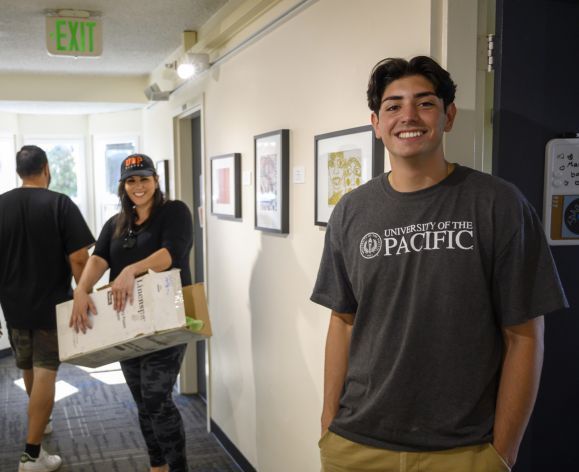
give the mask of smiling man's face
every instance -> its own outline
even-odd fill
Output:
[[[381,139],[388,150],[392,158],[419,158],[426,159],[438,157],[443,157],[442,139],[445,131],[451,130],[456,112],[454,103],[449,104],[445,112],[443,100],[436,96],[433,85],[428,79],[421,75],[412,75],[393,81],[385,88],[382,98],[379,114],[372,113],[372,123],[377,137]]]

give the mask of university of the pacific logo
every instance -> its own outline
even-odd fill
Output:
[[[445,220],[447,221],[432,221],[385,229],[383,239],[377,232],[370,232],[363,236],[360,242],[360,252],[363,258],[368,259],[375,258],[383,250],[384,257],[399,256],[411,253],[419,253],[425,251],[453,250],[473,251],[475,246],[475,234],[473,222],[466,220],[462,221]]]
[[[373,258],[377,256],[380,252],[382,247],[382,240],[379,234],[374,232],[370,232],[365,235],[361,240],[360,245],[360,251],[362,256],[367,259]]]

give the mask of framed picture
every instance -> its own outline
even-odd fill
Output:
[[[225,155],[212,157],[210,160],[211,164],[211,213],[218,216],[233,218],[241,218],[241,153],[234,153]]]
[[[255,161],[255,228],[260,230],[285,234],[289,233],[289,129],[279,130],[259,135],[254,137]]]
[[[161,160],[156,162],[155,166],[159,181],[159,185],[160,189],[167,199],[169,197],[169,193],[170,189],[169,182],[169,160]]]
[[[326,226],[333,209],[343,195],[378,175],[384,172],[384,147],[382,142],[375,138],[373,129],[371,125],[348,129],[314,136],[315,144],[315,225]]]

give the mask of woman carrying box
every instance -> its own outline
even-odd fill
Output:
[[[190,211],[183,202],[165,200],[159,188],[158,177],[152,160],[144,154],[133,154],[124,159],[121,166],[121,175],[118,191],[121,207],[121,211],[106,222],[100,234],[93,254],[89,259],[74,294],[73,310],[69,324],[78,332],[90,328],[87,313],[96,311],[89,295],[96,283],[110,267],[114,309],[122,312],[127,304],[133,302],[133,289],[136,275],[143,273],[150,269],[157,272],[179,267],[183,287],[192,283],[188,257],[192,247],[192,220]],[[149,452],[151,472],[187,472],[184,429],[180,414],[172,398],[172,392],[187,346],[183,344],[121,362],[122,371],[138,408],[140,426]]]

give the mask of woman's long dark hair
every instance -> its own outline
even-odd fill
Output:
[[[137,216],[133,203],[127,194],[125,188],[125,180],[119,182],[118,193],[121,207],[116,219],[115,225],[114,238],[119,238],[129,233],[129,230],[134,227]],[[149,219],[151,219],[160,206],[165,202],[165,198],[158,185],[157,178],[157,174],[153,175],[157,183],[153,197],[153,202]]]

